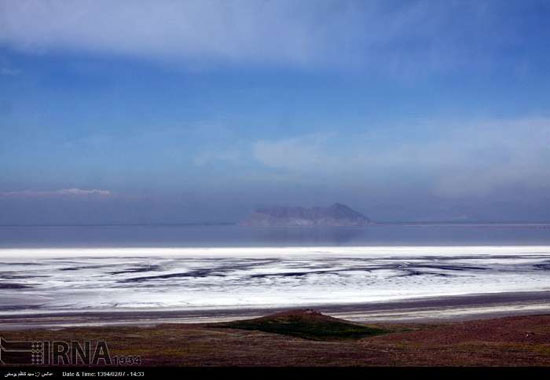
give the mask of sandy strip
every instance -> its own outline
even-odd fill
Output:
[[[528,292],[470,295],[439,298],[429,298],[399,301],[362,304],[311,306],[313,308],[331,316],[359,322],[424,323],[482,319],[506,316],[550,313],[550,291]],[[84,326],[134,325],[149,326],[167,323],[194,323],[217,322],[253,318],[279,311],[290,309],[288,308],[258,309],[190,310],[146,310],[71,312],[0,315],[0,330],[11,330],[35,328],[56,328]]]

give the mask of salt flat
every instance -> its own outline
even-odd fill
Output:
[[[370,247],[302,247],[186,248],[90,248],[2,249],[0,268],[0,313],[4,315],[49,312],[208,310],[262,309],[293,307],[321,307],[425,299],[477,294],[493,294],[549,291],[550,246],[454,246]]]

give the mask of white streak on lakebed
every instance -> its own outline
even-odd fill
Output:
[[[550,246],[470,246],[390,247],[381,247],[185,248],[68,248],[0,249],[0,314],[54,312],[132,310],[202,310],[313,306],[362,303],[472,294],[550,290]]]

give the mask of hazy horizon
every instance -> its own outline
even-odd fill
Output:
[[[241,0],[233,2],[188,0],[144,2],[0,0],[0,225],[65,225],[235,223],[259,206],[274,205],[311,207],[342,203],[379,222],[550,222],[550,49],[550,3],[542,0],[514,1],[481,0],[460,2],[355,0],[277,1]]]

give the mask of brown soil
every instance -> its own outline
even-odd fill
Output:
[[[141,355],[144,365],[153,366],[171,365],[180,366],[550,366],[550,315],[526,316],[441,324],[393,324],[361,325],[323,316],[310,311],[295,311],[266,318],[246,321],[245,325],[233,324],[168,324],[151,327],[101,327],[67,328],[56,330],[3,331],[0,335],[8,340],[106,340],[113,355]],[[308,320],[315,323],[314,330],[323,329],[323,322],[338,327],[326,338],[320,335],[301,337],[293,329],[303,329]],[[378,335],[362,337],[358,336],[338,338],[338,331],[346,333],[350,331],[339,329],[345,325],[365,328],[369,331],[376,331]],[[270,328],[276,327],[277,332],[260,331],[267,321]],[[297,320],[301,323],[297,326],[287,322]]]

